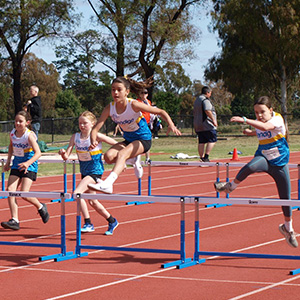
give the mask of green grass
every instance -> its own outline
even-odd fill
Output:
[[[198,155],[198,141],[196,137],[183,137],[185,136],[177,137],[173,136],[165,137],[166,136],[153,140],[151,151],[151,159],[155,161],[173,161],[175,160],[169,157],[178,153],[184,153],[190,155]],[[213,149],[210,155],[210,159],[215,160],[230,157],[229,152],[236,148],[243,153],[238,155],[239,157],[246,156],[253,156],[257,148],[258,142],[256,137],[251,137],[243,136],[241,137],[234,137],[220,138]],[[46,176],[63,174],[63,164],[52,164],[49,163],[45,164],[40,164],[39,169],[39,176]],[[300,147],[300,141],[299,136],[294,136],[290,136],[290,151],[299,151]],[[72,165],[68,164],[67,167],[67,173],[72,173]],[[110,146],[103,144],[104,153]],[[79,172],[79,168],[76,164],[76,172]],[[57,151],[52,151],[52,153],[57,153]],[[106,170],[111,167],[106,166]]]
[[[198,141],[196,137],[184,136],[177,137],[175,136],[160,136],[159,139],[154,139],[151,148],[151,159],[155,161],[173,161],[175,160],[169,157],[178,153],[184,153],[190,155],[198,155]],[[254,154],[257,148],[258,142],[256,137],[239,136],[233,137],[227,137],[221,136],[210,154],[210,159],[215,160],[230,157],[229,152],[236,148],[243,153],[238,157],[255,155]],[[43,163],[39,165],[39,170],[38,175],[41,176],[62,175],[64,170],[63,168],[63,164],[52,163]],[[300,147],[300,139],[298,135],[291,135],[289,143],[291,151],[299,151]],[[67,164],[67,173],[70,174],[73,172],[71,164]],[[59,150],[53,150],[42,154],[44,155],[50,153],[57,153]],[[59,144],[55,144],[55,147],[61,147],[66,145],[66,143]],[[103,144],[104,153],[110,146]],[[76,172],[79,172],[79,166],[76,164]],[[106,166],[106,169],[110,169],[110,166]],[[122,141],[122,138],[117,139]],[[8,173],[7,171],[6,176],[7,178]],[[68,141],[68,138],[64,139]]]

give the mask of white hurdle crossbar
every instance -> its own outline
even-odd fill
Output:
[[[53,243],[46,243],[24,242],[4,241],[0,241],[0,245],[17,246],[45,247],[48,248],[60,248],[60,253],[57,254],[40,257],[39,260],[42,261],[53,259],[57,262],[59,258],[63,258],[65,260],[77,257],[73,252],[66,252],[66,238],[65,215],[65,199],[70,199],[71,195],[67,193],[51,192],[25,192],[19,191],[13,192],[5,191],[1,191],[0,194],[1,197],[17,197],[28,198],[32,197],[41,198],[48,198],[50,199],[56,197],[61,199],[61,220],[60,224],[61,230],[61,241],[59,244]]]
[[[188,267],[194,265],[204,263],[206,259],[199,259],[199,255],[208,256],[216,256],[239,257],[256,258],[277,259],[300,260],[300,256],[288,255],[257,254],[255,253],[241,253],[227,252],[199,251],[199,203],[205,204],[208,203],[213,203],[217,200],[214,198],[198,197],[194,197],[195,205],[195,227],[194,232],[195,244],[194,257],[192,261],[181,266],[176,267],[180,269]],[[229,204],[248,205],[257,206],[261,205],[266,206],[299,206],[299,200],[279,199],[267,199],[245,198],[218,198],[218,203]],[[292,276],[300,273],[300,269],[296,269],[289,272]]]
[[[248,163],[234,162],[197,162],[193,161],[189,162],[189,161],[185,162],[181,161],[151,161],[147,163],[148,167],[148,196],[152,195],[151,194],[152,183],[151,166],[170,166],[174,167],[179,166],[197,166],[195,167],[207,166],[211,167],[216,166],[216,182],[220,182],[220,167],[226,167],[226,181],[229,181],[229,170],[230,166],[235,167],[243,167]],[[298,168],[298,198],[300,201],[300,164],[289,164],[290,169],[294,168]],[[211,203],[206,205],[206,207],[219,207],[226,206],[232,204],[222,204],[217,202]],[[215,193],[218,200],[220,196],[218,192]],[[229,194],[227,194],[225,198],[229,198]],[[297,206],[292,208],[299,208],[299,203]]]
[[[161,265],[162,268],[167,268],[167,267],[183,265],[193,260],[190,258],[186,258],[185,245],[185,203],[187,202],[192,203],[193,199],[189,197],[185,198],[180,196],[150,196],[132,195],[110,194],[112,195],[104,194],[86,194],[77,194],[72,197],[77,197],[77,211],[76,234],[76,247],[75,252],[79,258],[80,257],[88,255],[87,251],[83,253],[80,251],[83,249],[94,249],[101,250],[122,251],[141,252],[156,253],[162,253],[175,254],[180,255],[180,259],[172,262]],[[133,200],[138,202],[141,200],[146,202],[177,203],[181,205],[180,235],[180,249],[178,250],[161,249],[145,248],[121,247],[104,246],[96,245],[82,245],[81,240],[81,227],[80,204],[80,199],[82,198],[87,199],[124,201]]]

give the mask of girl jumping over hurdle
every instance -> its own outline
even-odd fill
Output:
[[[29,114],[25,111],[19,111],[15,117],[15,127],[10,134],[10,142],[8,150],[8,155],[6,163],[4,166],[4,171],[11,170],[8,180],[7,191],[12,192],[16,191],[19,185],[21,185],[21,191],[28,192],[32,184],[36,180],[38,168],[38,164],[37,160],[41,156],[41,152],[37,142],[37,138],[34,132],[29,129],[31,120]],[[1,226],[6,229],[19,230],[20,228],[20,224],[18,214],[18,206],[15,197],[7,197],[11,215],[11,219],[6,222],[1,222]],[[49,219],[49,214],[46,205],[39,202],[37,198],[34,197],[30,198],[22,198],[35,206],[43,222],[47,223]],[[12,157],[14,155],[12,166],[10,166]]]
[[[91,193],[95,193],[88,188],[88,185],[94,182],[98,182],[100,180],[104,170],[102,159],[102,142],[112,145],[117,143],[115,140],[101,133],[97,133],[96,137],[97,145],[93,150],[89,150],[90,144],[90,133],[97,120],[94,114],[88,111],[84,111],[79,117],[79,126],[80,132],[73,134],[69,142],[67,149],[60,149],[59,153],[65,161],[67,160],[72,152],[74,145],[77,153],[80,166],[80,170],[82,179],[74,191],[74,194],[85,193],[83,192]],[[112,235],[114,230],[118,227],[118,222],[105,208],[98,200],[90,200],[88,201],[92,208],[108,221],[108,229],[105,233],[105,235]],[[80,232],[90,232],[94,231],[94,226],[91,222],[91,220],[87,205],[84,199],[80,199],[81,211],[84,218],[84,224]]]
[[[105,107],[96,125],[91,132],[91,149],[97,146],[96,136],[98,132],[102,127],[109,115],[115,123],[119,124],[123,132],[124,141],[112,146],[104,155],[105,161],[109,164],[115,163],[113,170],[105,180],[98,183],[88,185],[91,189],[105,193],[113,193],[113,185],[124,168],[126,159],[133,159],[136,177],[141,178],[143,174],[143,169],[140,163],[140,155],[150,150],[152,137],[151,132],[147,125],[146,121],[142,114],[142,111],[160,115],[168,124],[167,134],[171,131],[178,135],[182,134],[176,127],[167,112],[161,109],[147,105],[136,100],[128,98],[130,91],[137,95],[153,84],[151,79],[141,82],[135,81],[128,77],[118,77],[112,81],[112,87],[111,91],[113,100],[110,104]]]
[[[214,182],[215,189],[219,192],[224,191],[228,193],[232,192],[237,186],[251,174],[258,172],[266,172],[273,178],[276,184],[280,199],[291,199],[291,190],[288,163],[289,161],[289,147],[286,138],[286,128],[282,116],[278,113],[274,112],[270,100],[266,95],[258,99],[254,105],[256,120],[249,119],[245,117],[235,116],[231,118],[231,122],[235,122],[247,124],[255,128],[256,130],[245,129],[243,134],[250,135],[256,135],[259,141],[259,145],[254,157],[251,161],[240,170],[232,182]],[[282,206],[284,218],[284,224],[279,224],[279,230],[285,238],[289,245],[296,248],[298,245],[292,225],[292,210],[290,206]]]

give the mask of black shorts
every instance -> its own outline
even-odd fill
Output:
[[[199,145],[200,144],[209,143],[213,143],[217,142],[217,134],[216,130],[212,130],[210,131],[206,131],[196,132],[198,136]]]
[[[143,153],[145,153],[149,151],[150,149],[152,144],[152,140],[139,140],[139,142],[141,142],[144,148],[144,149]],[[124,143],[126,146],[130,144],[132,142],[130,142],[126,140],[125,140],[121,143]]]
[[[20,178],[28,178],[32,180],[32,181],[36,181],[37,175],[37,173],[32,171],[27,171],[27,172],[26,174],[24,170],[21,171],[17,169],[11,169],[10,174],[11,175],[16,176]]]
[[[85,175],[81,174],[81,179],[82,179],[87,176],[90,176],[95,182],[96,184],[98,181],[98,179],[101,179],[102,175],[98,174],[93,174]]]

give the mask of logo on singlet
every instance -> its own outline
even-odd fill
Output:
[[[260,138],[271,138],[272,136],[272,135],[271,131],[263,131],[265,132],[261,132],[257,133],[257,137]]]

